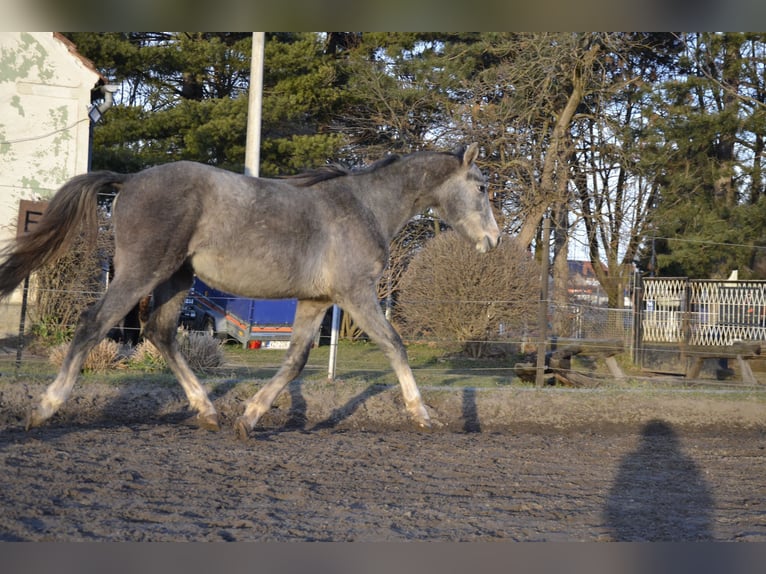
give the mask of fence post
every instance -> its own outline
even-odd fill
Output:
[[[27,311],[30,280],[28,275],[24,280],[23,287],[18,336],[16,360],[16,369],[19,369],[22,363],[22,357],[25,344],[25,322]]]
[[[632,345],[632,358],[634,365],[640,365],[641,356],[641,347],[642,343],[641,330],[641,323],[643,299],[643,283],[640,273],[637,269],[634,273],[634,284],[632,318],[632,335],[631,339]]]
[[[329,355],[328,378],[330,380],[334,380],[336,371],[337,349],[339,336],[340,318],[340,310],[338,305],[333,305],[332,323],[331,332],[330,351]]]
[[[548,288],[549,270],[549,257],[550,221],[547,214],[543,221],[543,228],[541,242],[541,295],[538,316],[538,323],[539,337],[537,349],[536,378],[536,386],[541,388],[544,384],[546,347],[547,343]]]

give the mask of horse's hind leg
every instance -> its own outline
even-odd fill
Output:
[[[135,285],[128,285],[116,278],[103,298],[83,313],[59,372],[56,378],[41,396],[39,403],[30,410],[26,423],[27,430],[40,425],[52,416],[68,398],[76,381],[83,363],[91,349],[104,338],[111,327],[124,317],[138,299],[140,292]]]
[[[430,418],[423,402],[410,367],[404,345],[399,335],[387,320],[371,289],[371,297],[361,290],[356,290],[351,300],[342,302],[343,309],[350,313],[355,323],[375,341],[387,357],[398,378],[406,408],[418,426],[424,429],[431,429],[431,423]]]
[[[236,423],[236,431],[240,439],[245,439],[263,414],[268,411],[273,402],[286,385],[300,374],[307,361],[313,341],[329,304],[325,301],[301,300],[298,304],[293,325],[293,331],[289,348],[281,366],[273,378],[245,403],[245,411],[238,419]]]
[[[219,430],[216,411],[205,390],[201,385],[178,348],[177,337],[178,318],[183,300],[193,281],[192,271],[185,265],[168,280],[157,287],[154,292],[154,308],[148,318],[143,330],[145,336],[159,349],[171,370],[183,388],[191,406],[197,413],[197,423],[203,428],[211,430]]]

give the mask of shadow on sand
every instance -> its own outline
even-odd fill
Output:
[[[643,427],[640,442],[636,450],[627,454],[622,461],[609,494],[604,514],[606,523],[615,541],[708,541],[713,539],[712,518],[714,501],[708,486],[695,462],[684,452],[676,432],[670,424],[660,420],[652,420]]]

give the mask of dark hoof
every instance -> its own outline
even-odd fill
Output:
[[[220,431],[220,427],[217,418],[216,413],[211,415],[197,415],[194,420],[194,423],[201,429],[212,431]]]
[[[33,428],[41,426],[47,419],[47,418],[41,416],[37,408],[33,407],[28,411],[25,422],[25,431],[29,431]]]
[[[248,425],[241,416],[235,423],[235,429],[238,439],[246,442],[249,438],[250,430]]]

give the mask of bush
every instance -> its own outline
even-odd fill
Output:
[[[145,371],[161,371],[167,369],[167,363],[157,347],[148,340],[144,339],[136,347],[129,360],[129,365],[131,368]]]
[[[113,255],[114,249],[113,229],[106,210],[102,208],[99,211],[99,228],[95,244],[90,243],[91,238],[83,233],[63,255],[36,271],[31,282],[29,314],[32,332],[42,346],[59,345],[70,339],[82,312],[101,297],[105,289],[104,272]]]
[[[146,371],[162,371],[167,369],[167,363],[157,347],[148,340],[144,340],[134,348],[129,345],[122,345],[110,339],[103,339],[88,355],[83,366],[83,371],[102,372],[119,368],[128,368]],[[179,348],[193,370],[200,371],[222,365],[225,359],[222,342],[207,334],[182,331],[179,335]],[[66,343],[52,347],[49,352],[49,361],[57,367],[61,365],[70,344]]]
[[[178,336],[179,349],[192,370],[202,371],[220,366],[224,363],[225,357],[223,350],[223,342],[210,335],[205,333],[182,330]],[[129,362],[131,367],[151,371],[167,369],[167,364],[164,358],[154,344],[147,340],[145,340],[138,344]]]
[[[220,340],[206,333],[196,332],[191,332],[183,330],[179,336],[179,346],[182,353],[193,370],[204,371],[204,370],[221,366],[224,362],[223,342]]]
[[[83,370],[89,372],[104,372],[113,369],[126,367],[128,357],[131,353],[130,347],[122,345],[110,339],[104,339],[95,347],[91,351],[87,357],[83,365]],[[51,348],[49,352],[49,361],[56,366],[60,367],[70,344],[66,343],[57,345]]]
[[[398,322],[405,335],[434,338],[444,341],[458,341],[467,353],[474,357],[483,356],[502,333],[521,331],[534,315],[539,302],[540,270],[532,256],[511,239],[505,238],[495,251],[485,254],[477,254],[473,245],[453,232],[443,232],[432,240],[414,257],[402,279],[399,298],[396,309]]]

